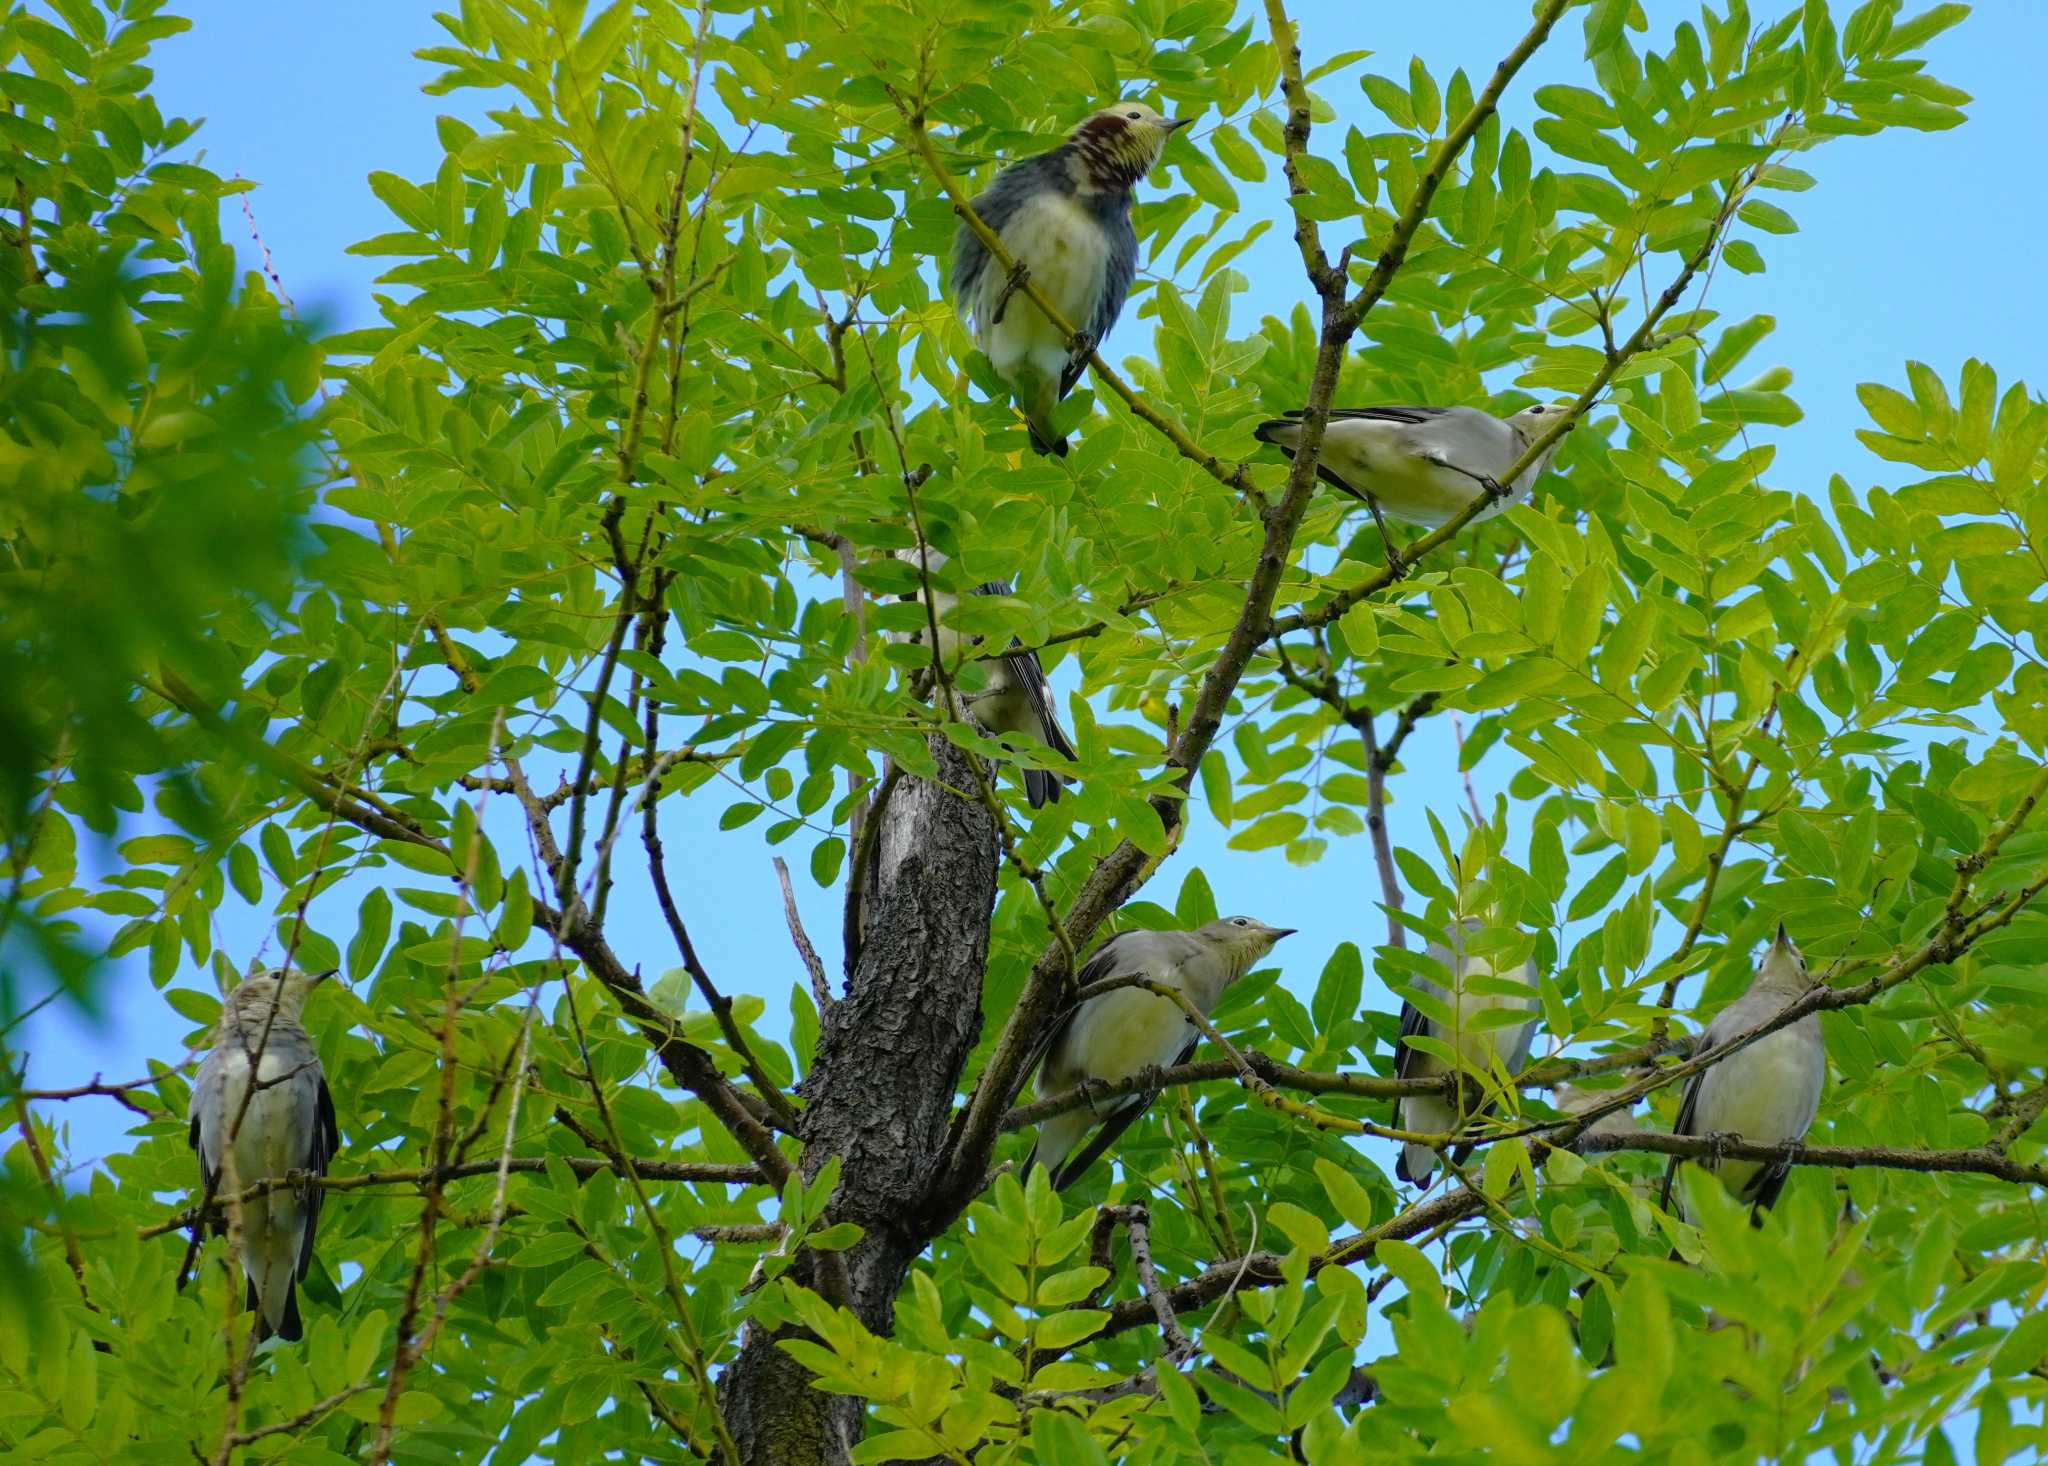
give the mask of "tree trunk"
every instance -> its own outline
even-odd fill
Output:
[[[980,1003],[1000,852],[992,819],[971,791],[976,783],[966,755],[934,736],[940,782],[902,778],[884,810],[868,884],[864,939],[844,996],[824,1016],[815,1063],[803,1081],[802,1174],[812,1178],[832,1155],[842,1160],[830,1219],[860,1224],[864,1237],[845,1253],[849,1307],[878,1335],[893,1326],[893,1301],[911,1263],[927,1245],[926,1200],[941,1153],[961,1071],[981,1029]],[[846,1462],[863,1429],[862,1402],[821,1393],[767,1331],[751,1327],[721,1385],[724,1412],[747,1466],[816,1466]],[[808,1257],[791,1275],[807,1286],[814,1277]]]

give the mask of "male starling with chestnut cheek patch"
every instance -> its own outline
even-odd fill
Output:
[[[1156,164],[1169,136],[1192,120],[1167,118],[1140,102],[1122,102],[1099,110],[1075,128],[1058,148],[1008,166],[973,203],[974,211],[1065,319],[1083,334],[1078,350],[1017,287],[1018,281],[994,264],[980,240],[964,222],[955,236],[951,275],[955,304],[969,323],[975,342],[1013,393],[1026,419],[1035,451],[1064,457],[1068,444],[1051,427],[1052,412],[1082,376],[1089,352],[1103,341],[1117,320],[1136,272],[1137,242],[1131,219],[1134,186]]]

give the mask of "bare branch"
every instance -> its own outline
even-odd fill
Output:
[[[772,859],[782,894],[786,921],[792,940],[809,975],[815,1004],[821,1017],[831,1009],[834,1001],[822,962],[803,927],[786,862],[779,855]]]

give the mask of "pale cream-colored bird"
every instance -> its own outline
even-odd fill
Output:
[[[1085,1081],[1116,1082],[1151,1068],[1186,1062],[1201,1037],[1178,1002],[1140,987],[1125,987],[1086,999],[1055,1028],[1035,1085],[1040,1099],[1069,1091]],[[1272,927],[1250,917],[1234,915],[1186,932],[1133,930],[1116,934],[1094,951],[1077,976],[1081,988],[1116,977],[1139,975],[1178,989],[1205,1018],[1228,987],[1295,929]],[[1140,1092],[1058,1115],[1041,1124],[1030,1163],[1046,1165],[1056,1189],[1071,1185],[1151,1103],[1152,1093]],[[1069,1155],[1090,1129],[1102,1127],[1078,1154]]]
[[[200,1160],[203,1187],[224,1214],[232,1203],[222,1169],[231,1154],[234,1195],[257,1182],[301,1172],[324,1176],[339,1144],[334,1103],[311,1040],[300,1020],[309,990],[330,975],[278,970],[248,975],[228,996],[209,1051],[199,1066],[191,1095],[189,1139]],[[323,1193],[319,1187],[298,1185],[239,1200],[240,1261],[247,1285],[247,1308],[257,1314],[256,1336],[298,1340],[304,1334],[295,1287],[309,1270]]]
[[[977,722],[991,734],[1021,745],[1038,745],[1070,761],[1077,756],[1060,721],[1042,663],[1036,651],[1018,650],[996,657],[970,658],[959,634],[942,623],[958,597],[932,584],[932,615],[939,621],[936,646],[941,660],[956,678],[980,677],[979,685],[961,697]],[[1059,799],[1063,777],[1052,770],[1026,767],[1022,771],[1028,802],[1034,810]],[[949,557],[927,545],[923,555],[927,576],[935,582],[942,576]],[[972,586],[971,595],[1009,596],[1013,591],[1009,582],[998,580]],[[915,547],[896,551],[897,558],[915,566],[920,560]],[[919,644],[926,640],[925,631],[897,633],[895,638]]]
[[[1404,1001],[1395,1056],[1395,1077],[1406,1079],[1432,1078],[1447,1073],[1445,1061],[1407,1042],[1414,1037],[1434,1038],[1450,1044],[1465,1063],[1482,1072],[1490,1071],[1496,1058],[1511,1073],[1525,1065],[1530,1049],[1540,1000],[1535,990],[1538,976],[1533,959],[1505,977],[1527,991],[1501,991],[1502,981],[1487,958],[1465,953],[1467,936],[1484,929],[1483,921],[1468,915],[1450,933],[1450,947],[1432,941],[1427,952],[1450,976],[1454,989],[1449,992],[1421,976],[1410,979],[1412,986],[1447,1005],[1452,1017],[1447,1031],[1412,1004]],[[1487,1108],[1473,1110],[1454,1095],[1418,1094],[1398,1098],[1392,1118],[1395,1129],[1448,1133]],[[1418,1187],[1428,1186],[1435,1166],[1435,1152],[1428,1144],[1405,1142],[1395,1168],[1398,1178]],[[1497,1009],[1531,1013],[1528,1022],[1503,1024],[1482,1020]],[[1461,1163],[1472,1147],[1468,1143],[1453,1150],[1453,1159]]]
[[[1537,404],[1503,419],[1470,407],[1386,406],[1332,409],[1318,460],[1318,477],[1331,486],[1366,503],[1374,513],[1432,529],[1442,525],[1484,494],[1494,499],[1474,517],[1474,522],[1496,516],[1511,503],[1526,499],[1563,441],[1551,445],[1510,482],[1502,482],[1508,469],[1566,410],[1560,406]],[[1302,433],[1300,410],[1258,425],[1253,435],[1293,457]]]
[[[1809,1013],[1689,1077],[1673,1130],[1679,1135],[1735,1137],[1756,1145],[1786,1145],[1803,1140],[1815,1118],[1826,1075],[1826,1055],[1819,1016]],[[1813,987],[1803,956],[1781,923],[1747,990],[1710,1022],[1695,1044],[1694,1053],[1703,1053],[1761,1025]],[[1752,1221],[1761,1225],[1761,1213],[1773,1206],[1790,1172],[1790,1163],[1727,1157],[1697,1163],[1716,1174],[1731,1195],[1752,1205]],[[1661,1204],[1669,1211],[1679,1157],[1667,1169]]]

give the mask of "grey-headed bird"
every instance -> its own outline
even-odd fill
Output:
[[[209,1052],[200,1065],[191,1095],[190,1142],[198,1153],[205,1190],[225,1209],[223,1162],[232,1153],[232,1183],[238,1192],[259,1181],[298,1171],[324,1175],[339,1143],[333,1100],[312,1043],[301,1023],[301,1010],[309,989],[329,975],[276,970],[247,976],[229,995]],[[310,1266],[322,1195],[320,1187],[295,1186],[265,1192],[240,1202],[241,1262],[259,1341],[272,1335],[294,1342],[304,1334],[295,1288]]]
[[[1694,1136],[1732,1136],[1756,1145],[1790,1145],[1803,1140],[1816,1115],[1827,1070],[1820,1019],[1811,1012],[1691,1076],[1686,1083],[1673,1133]],[[1812,988],[1803,957],[1781,923],[1747,990],[1709,1022],[1692,1051],[1701,1054],[1769,1020]],[[1752,1222],[1761,1226],[1761,1212],[1773,1206],[1790,1172],[1789,1163],[1720,1158],[1702,1162],[1738,1200],[1750,1203]],[[1679,1158],[1673,1157],[1664,1181],[1662,1204],[1668,1211]]]
[[[991,734],[1045,747],[1070,761],[1077,756],[1060,723],[1042,664],[1036,651],[1024,650],[975,661],[985,674],[983,685],[963,697],[976,719]],[[937,647],[950,675],[956,675],[962,666],[960,637],[942,623],[946,614],[956,603],[956,596],[933,584],[933,613],[939,621]],[[1030,807],[1036,809],[1059,798],[1063,779],[1051,770],[1025,768],[1023,776]],[[949,557],[928,545],[924,556],[928,577],[938,578]],[[996,580],[975,585],[971,594],[1009,596],[1013,589],[1007,581]],[[916,566],[919,557],[915,547],[897,551],[897,558]],[[913,642],[924,641],[924,632],[910,632],[904,638]]]
[[[1540,1000],[1533,990],[1539,978],[1533,960],[1516,970],[1508,979],[1531,990],[1526,993],[1503,991],[1489,959],[1465,953],[1466,936],[1484,929],[1481,920],[1467,915],[1450,934],[1450,947],[1433,941],[1426,951],[1452,979],[1453,992],[1419,976],[1409,979],[1412,986],[1443,1003],[1452,1016],[1449,1032],[1410,1002],[1403,1003],[1395,1055],[1395,1076],[1404,1079],[1436,1077],[1448,1072],[1444,1061],[1407,1042],[1418,1036],[1446,1041],[1471,1066],[1487,1072],[1496,1056],[1510,1073],[1520,1069],[1529,1055]],[[1395,1101],[1393,1127],[1412,1131],[1450,1132],[1474,1114],[1457,1097],[1430,1093],[1403,1096]],[[1434,1169],[1435,1151],[1422,1143],[1405,1143],[1396,1166],[1397,1177],[1415,1186],[1428,1186]],[[1531,1013],[1531,1018],[1521,1024],[1485,1022],[1481,1017],[1497,1010]],[[1454,1159],[1461,1163],[1472,1147],[1468,1144],[1454,1150]]]
[[[1431,529],[1442,526],[1482,494],[1493,498],[1474,521],[1498,515],[1508,504],[1526,498],[1563,440],[1548,447],[1509,485],[1501,477],[1540,435],[1559,419],[1565,409],[1538,404],[1503,419],[1470,407],[1385,406],[1331,410],[1318,463],[1317,474],[1325,483],[1368,504],[1385,537],[1384,515]],[[1301,410],[1257,426],[1254,436],[1293,457],[1301,436]]]
[[[1035,1086],[1040,1099],[1068,1091],[1085,1081],[1116,1082],[1151,1068],[1187,1062],[1201,1036],[1177,1002],[1141,987],[1125,987],[1091,997],[1066,1016],[1052,1034]],[[1117,977],[1140,976],[1177,988],[1206,1017],[1227,989],[1294,929],[1272,927],[1250,917],[1234,915],[1187,932],[1134,930],[1115,934],[1090,956],[1077,977],[1082,987]],[[1057,1189],[1071,1185],[1151,1103],[1152,1094],[1141,1092],[1117,1098],[1106,1111],[1090,1105],[1049,1119],[1039,1129],[1030,1164],[1045,1164]],[[1073,1148],[1098,1122],[1101,1128],[1077,1155]]]
[[[1069,342],[1000,268],[964,221],[954,238],[951,277],[956,306],[969,323],[975,342],[1016,397],[1029,425],[1032,445],[1040,454],[1066,455],[1068,443],[1050,427],[1053,411],[1083,375],[1089,351],[1103,342],[1116,323],[1137,270],[1137,240],[1131,220],[1134,186],[1154,167],[1170,135],[1193,119],[1165,118],[1144,103],[1129,101],[1102,108],[1078,125],[1057,148],[1005,167],[971,207],[1057,310],[1084,337],[1081,350],[1071,350]]]

